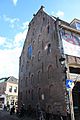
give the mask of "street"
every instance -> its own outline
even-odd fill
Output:
[[[30,118],[25,117],[27,118],[24,117],[20,118],[19,118],[14,114],[15,115],[10,115],[10,113],[9,112],[0,110],[0,120],[34,120]]]

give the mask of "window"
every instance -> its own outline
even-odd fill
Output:
[[[51,44],[49,42],[47,50],[47,54],[51,53]]]
[[[41,41],[40,36],[39,34],[38,39],[38,45],[40,41]]]
[[[80,30],[80,23],[78,22],[76,22],[76,29],[79,30]]]
[[[14,90],[15,93],[17,93],[17,87],[15,87]]]
[[[29,77],[30,79],[31,72],[29,72]]]
[[[58,69],[58,60],[57,55],[55,56],[56,60],[56,66]]]
[[[35,44],[35,40],[33,40],[32,43],[32,48],[34,49]]]
[[[25,86],[26,88],[27,84],[28,77],[26,77],[25,82]]]
[[[12,86],[9,87],[9,92],[12,92]]]
[[[44,43],[42,39],[42,51],[44,48]]]
[[[20,100],[22,100],[22,92],[20,92]]]
[[[40,82],[41,76],[41,72],[39,70],[38,72],[38,84]]]
[[[80,74],[80,68],[76,67],[69,67],[70,73],[79,74]]]
[[[48,25],[47,30],[48,34],[50,30],[50,26]]]
[[[26,91],[26,101],[27,99],[27,89]]]
[[[32,56],[32,58],[31,63],[33,67],[34,56]]]
[[[31,98],[33,101],[33,89],[31,92]]]
[[[31,78],[31,84],[35,83],[34,82],[34,77],[32,73]]]
[[[49,95],[50,97],[53,96],[53,85],[50,85],[49,88]]]
[[[38,61],[40,61],[40,50],[38,53]]]
[[[41,88],[39,88],[38,93],[38,97],[40,101],[41,99]]]
[[[53,76],[53,69],[52,65],[49,65],[48,70],[48,79],[51,79]]]
[[[42,74],[44,71],[44,65],[42,61]]]
[[[30,90],[28,90],[29,95],[30,94]]]
[[[29,45],[28,50],[28,58],[31,59],[32,57],[32,45]]]

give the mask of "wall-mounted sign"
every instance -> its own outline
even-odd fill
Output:
[[[74,81],[69,79],[69,81],[67,78],[66,83],[66,88],[73,88],[74,86]]]
[[[73,35],[66,33],[63,35],[62,36],[63,49],[64,53],[65,54],[73,56],[80,57],[80,37],[78,36]]]

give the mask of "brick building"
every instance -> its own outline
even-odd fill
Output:
[[[45,13],[42,6],[36,14],[35,14],[33,18],[29,24],[29,26],[26,38],[24,44],[19,63],[20,63],[19,68],[19,108],[22,102],[23,104],[24,102],[26,109],[29,104],[30,104],[35,108],[37,104],[40,104],[40,107],[51,113],[57,114],[60,113],[64,116],[68,116],[70,113],[72,120],[74,119],[74,114],[77,112],[74,112],[75,107],[75,103],[79,109],[78,108],[78,112],[80,108],[79,105],[79,101],[77,96],[79,96],[79,93],[75,94],[76,89],[78,89],[80,85],[79,86],[80,66],[80,33],[79,29],[80,21],[76,19],[75,19],[70,23],[68,23],[53,16],[49,16],[46,12]],[[68,79],[73,81],[69,81],[69,85],[68,82]],[[77,102],[75,102],[75,97],[77,100]],[[72,84],[74,85],[70,86],[70,84]]]
[[[0,78],[0,106],[1,108],[4,103],[7,107],[8,103],[9,105],[14,104],[15,106],[18,100],[18,79],[14,78],[16,77],[11,76],[10,77],[2,78]]]

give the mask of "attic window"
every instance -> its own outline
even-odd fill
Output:
[[[76,29],[79,30],[80,30],[80,22],[76,22]]]
[[[43,17],[43,21],[45,21],[45,17]]]

